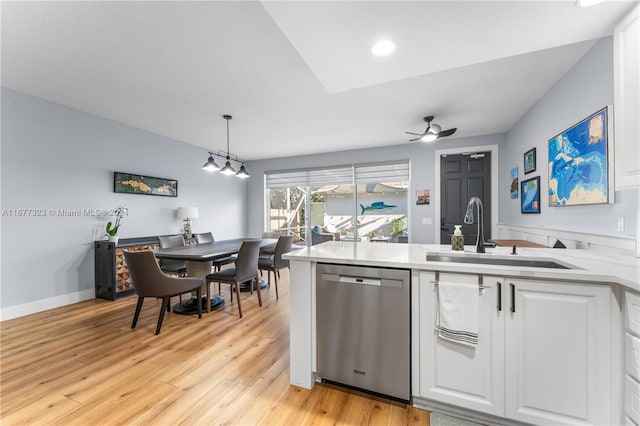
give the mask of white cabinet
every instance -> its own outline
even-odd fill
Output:
[[[626,291],[625,298],[625,371],[624,407],[627,425],[640,425],[640,336],[640,304],[640,295],[630,291]]]
[[[504,414],[504,313],[497,310],[498,296],[498,285],[496,280],[485,280],[483,293],[480,297],[479,314],[479,338],[476,349],[437,338],[435,330],[436,292],[434,273],[422,272],[420,276],[419,295],[419,325],[420,341],[419,396],[499,416]],[[478,284],[478,276],[440,273],[439,279],[445,286],[447,282]]]
[[[640,122],[638,118],[640,114],[640,67],[639,63],[640,41],[640,6],[638,6],[617,25],[614,31],[614,118],[615,170],[615,186],[617,190],[640,186]]]
[[[512,280],[494,276],[482,276],[483,295],[479,295],[479,343],[475,349],[439,339],[435,333],[436,293],[434,272],[421,272],[419,290],[419,384],[416,396],[532,424],[612,424],[611,401],[610,290],[607,286],[528,280]],[[439,273],[439,280],[444,286],[448,282],[478,283],[479,277],[474,275]]]
[[[607,286],[506,279],[509,312],[505,326],[505,372],[506,417],[528,423],[543,424],[611,424],[611,392],[610,301],[611,289]]]

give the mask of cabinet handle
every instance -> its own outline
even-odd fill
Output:
[[[497,282],[498,289],[497,296],[498,297],[497,304],[497,308],[498,312],[501,312],[502,310],[502,286],[501,282]]]
[[[511,297],[511,309],[510,307],[511,313],[515,313],[515,285],[512,283],[510,283]]]

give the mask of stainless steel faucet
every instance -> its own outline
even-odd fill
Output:
[[[474,220],[473,211],[474,204],[477,208],[478,222],[478,226],[476,246],[476,253],[485,253],[484,233],[483,224],[483,207],[482,202],[479,198],[474,196],[469,200],[466,211],[464,219],[464,224],[473,224]]]

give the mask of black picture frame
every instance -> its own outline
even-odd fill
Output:
[[[540,198],[540,176],[521,181],[520,187],[521,209],[521,214],[539,214],[541,205]]]
[[[114,193],[122,193],[159,196],[178,197],[178,181],[174,179],[163,178],[119,172],[114,172]]]
[[[528,174],[534,172],[536,169],[536,149],[535,147],[524,153],[523,160],[524,158],[524,174]]]

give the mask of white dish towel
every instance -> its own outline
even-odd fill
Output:
[[[439,282],[437,288],[436,330],[441,338],[465,345],[475,347],[478,342],[478,323],[479,289],[478,285],[455,283]]]

